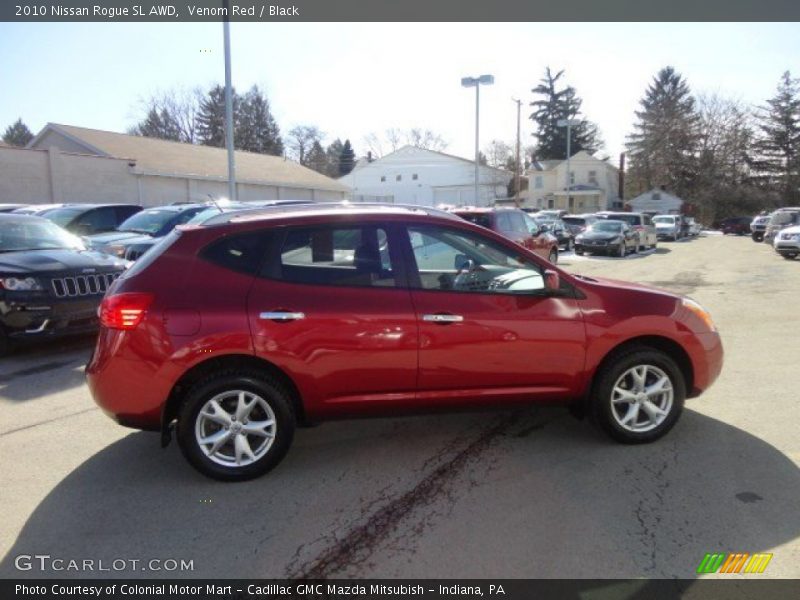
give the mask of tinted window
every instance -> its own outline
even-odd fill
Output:
[[[62,227],[66,226],[78,215],[84,210],[80,208],[57,208],[55,209],[49,210],[43,213],[44,217]]]
[[[280,249],[280,275],[283,280],[295,283],[338,286],[389,287],[397,285],[389,250],[387,232],[378,226],[346,227],[334,227],[293,229],[288,231]]]
[[[118,206],[114,208],[116,212],[117,223],[121,223],[134,214],[135,214],[141,210],[141,207],[135,206]]]
[[[91,210],[80,216],[71,224],[71,228],[81,233],[88,233],[110,231],[117,227],[116,213],[114,207],[105,207]]]
[[[202,258],[219,266],[233,271],[253,275],[258,272],[266,252],[270,237],[268,232],[259,231],[229,236],[215,242],[206,247],[201,254]],[[149,256],[155,249],[151,249],[145,256]]]
[[[526,261],[514,251],[481,236],[459,230],[430,226],[408,227],[408,233],[419,277],[419,285],[422,289],[486,293],[517,293],[545,289],[540,269],[536,265]]]
[[[470,222],[475,224],[486,228],[491,229],[491,215],[484,213],[457,213],[459,217],[460,217]]]

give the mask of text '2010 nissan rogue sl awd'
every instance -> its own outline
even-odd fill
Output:
[[[719,336],[707,311],[690,299],[642,285],[570,275],[512,240],[447,213],[414,207],[309,205],[221,215],[199,226],[182,226],[167,236],[112,285],[100,308],[101,332],[86,373],[93,396],[106,413],[123,425],[161,432],[165,444],[174,430],[185,458],[204,475],[239,481],[261,475],[276,465],[287,452],[296,426],[338,418],[396,415],[466,407],[516,406],[539,403],[577,405],[614,439],[628,444],[656,441],[675,425],[686,398],[699,395],[714,382],[721,370],[723,351]]]

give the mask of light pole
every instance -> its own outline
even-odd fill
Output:
[[[580,124],[582,122],[577,119],[561,119],[557,121],[557,126],[562,127],[566,127],[567,131],[566,150],[566,185],[565,190],[567,193],[567,209],[570,210],[569,206],[571,182],[570,162],[571,152],[571,128]]]
[[[494,79],[493,75],[482,75],[478,77],[465,77],[461,79],[461,83],[462,87],[475,87],[476,93],[475,134],[475,161],[474,184],[475,204],[479,206],[479,160],[480,156],[479,147],[479,93],[480,85],[490,85],[494,83]]]
[[[230,33],[229,20],[227,16],[223,19],[224,37],[225,88],[225,119],[226,141],[228,160],[228,177],[229,201],[236,201],[237,197],[236,188],[234,154],[234,143],[232,93],[231,71]],[[229,7],[229,1],[225,0],[224,5],[228,9]],[[226,15],[229,13],[226,9]]]
[[[517,107],[517,127],[516,150],[515,181],[515,204],[518,209],[520,205],[520,178],[522,166],[521,165],[521,158],[520,154],[521,148],[521,100],[512,97],[512,101],[516,103]]]

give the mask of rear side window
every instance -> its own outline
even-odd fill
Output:
[[[503,212],[497,212],[496,217],[497,229],[502,232],[507,233],[513,233],[513,230],[509,213]]]
[[[259,231],[227,236],[207,246],[201,253],[201,258],[223,268],[240,273],[251,275],[258,273],[272,236],[269,232]],[[152,250],[145,255],[149,255]]]
[[[379,226],[324,227],[295,229],[288,230],[279,252],[280,278],[287,282],[319,285],[373,287],[393,287],[397,285],[390,255],[387,232]]]
[[[527,230],[524,217],[524,213],[518,212],[513,212],[509,215],[511,223],[512,231],[516,233],[527,234],[529,233],[528,228]]]

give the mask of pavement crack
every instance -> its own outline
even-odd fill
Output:
[[[82,410],[41,421],[24,426],[0,432],[0,437],[8,435],[33,428],[79,415],[98,410],[98,407],[93,407]]]
[[[446,486],[462,473],[468,464],[488,449],[498,437],[506,433],[519,419],[519,413],[496,419],[494,424],[482,431],[480,435],[450,458],[435,468],[411,489],[393,499],[379,498],[388,501],[362,521],[355,524],[346,532],[339,530],[322,539],[328,542],[328,546],[311,559],[298,566],[291,564],[287,570],[287,577],[302,579],[325,579],[347,568],[366,562],[379,544],[397,528],[399,524],[417,508],[432,504],[441,494],[446,493]],[[452,450],[452,442],[439,452],[437,456],[448,455]],[[299,558],[300,549],[294,556]],[[369,506],[377,504],[374,499]]]

